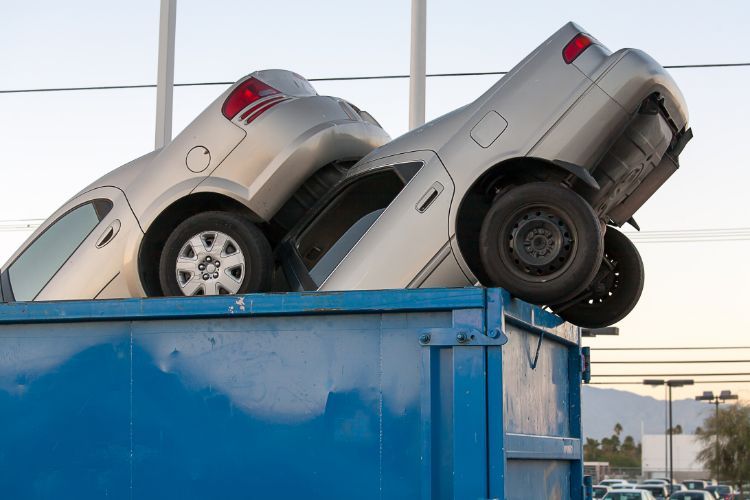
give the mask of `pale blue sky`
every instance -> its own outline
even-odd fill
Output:
[[[614,50],[626,46],[644,49],[665,65],[750,61],[750,5],[747,1],[511,2],[428,0],[428,72],[506,71],[567,20],[575,21]],[[410,0],[364,1],[272,2],[178,0],[175,81],[180,82],[235,80],[256,69],[281,67],[313,77],[408,73]],[[113,168],[153,149],[155,89],[0,95],[0,131],[5,189],[0,201],[0,219],[44,218],[84,185]],[[5,2],[0,23],[0,89],[155,83],[159,0],[110,1],[62,1]],[[750,68],[672,70],[688,101],[695,138],[682,155],[682,168],[636,217],[644,229],[748,227],[750,167],[745,150],[750,112]],[[661,345],[750,345],[750,334],[744,314],[750,300],[750,267],[746,263],[750,242],[639,245],[646,265],[646,290],[639,306],[621,325],[621,338],[596,340],[594,346]],[[407,130],[407,80],[380,81],[315,83],[319,93],[341,96],[370,111],[394,138]],[[496,80],[492,77],[428,79],[427,114],[430,119],[472,100]],[[224,89],[220,87],[176,89],[174,131],[178,132]],[[0,231],[0,261],[4,261],[27,234]],[[673,371],[750,371],[749,365],[683,365]],[[694,359],[747,356],[747,352],[693,353]],[[678,353],[630,354],[631,359],[676,357]],[[732,387],[750,398],[750,384]],[[700,390],[726,388],[712,385],[688,390],[687,397]],[[600,371],[625,373],[626,369],[596,367]],[[655,366],[646,371],[666,371]]]

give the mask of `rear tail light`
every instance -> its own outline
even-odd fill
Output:
[[[222,113],[227,119],[231,120],[241,111],[247,107],[269,96],[280,95],[279,91],[259,80],[253,77],[251,77],[240,84],[232,91],[225,101],[222,107]],[[271,107],[267,105],[261,112]],[[275,101],[280,103],[280,100]]]
[[[583,51],[594,43],[592,39],[587,34],[579,33],[567,44],[563,50],[563,58],[566,64],[571,64]]]

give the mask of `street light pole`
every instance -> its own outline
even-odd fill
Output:
[[[664,401],[666,404],[664,407],[664,475],[669,474],[669,437],[667,433],[666,429],[669,429],[669,405],[667,397],[667,393],[669,389],[665,383],[664,386]]]
[[[720,401],[725,402],[728,400],[737,400],[739,395],[732,394],[731,390],[722,390],[718,395],[714,395],[713,391],[704,391],[702,395],[696,396],[694,400],[701,401],[705,401],[715,406],[715,422],[718,427],[719,411],[719,407]],[[715,453],[715,468],[714,472],[717,483],[720,483],[720,470],[719,465],[720,445],[718,429],[717,427]]]
[[[643,380],[643,384],[653,386],[666,385],[668,390],[668,426],[667,430],[668,434],[669,450],[669,473],[670,485],[674,483],[673,475],[673,433],[672,410],[672,387],[680,387],[694,384],[694,380],[690,379],[671,379],[667,380],[661,379],[648,379]]]
[[[669,404],[669,422],[668,426],[669,438],[669,473],[670,485],[674,483],[673,478],[673,438],[674,430],[673,432],[672,411],[672,386],[669,380],[667,384],[669,397],[668,396]]]
[[[720,484],[720,474],[719,461],[720,449],[719,436],[717,431],[715,442],[715,475],[717,480],[717,484]],[[719,399],[715,397],[715,419],[716,425],[718,425],[719,413]]]

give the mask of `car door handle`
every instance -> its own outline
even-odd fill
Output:
[[[443,192],[444,186],[439,182],[435,182],[424,194],[416,204],[415,208],[418,212],[423,213],[429,208],[438,196]]]
[[[98,239],[96,243],[96,248],[101,248],[105,246],[112,241],[119,231],[121,227],[121,222],[116,218],[104,231]]]

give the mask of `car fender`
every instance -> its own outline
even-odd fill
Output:
[[[120,275],[115,277],[120,283],[123,283],[128,292],[127,297],[145,297],[146,294],[141,281],[138,268],[138,258],[140,247],[145,233],[139,231],[133,231],[129,236],[125,246],[123,257],[124,257]],[[109,286],[100,291],[100,293],[104,292]]]
[[[150,226],[163,211],[173,203],[191,193],[199,183],[200,179],[187,178],[171,186],[157,197],[152,200],[146,205],[140,208],[136,215],[144,232],[147,232]]]
[[[264,220],[269,220],[305,180],[320,167],[336,160],[359,159],[375,148],[391,139],[385,131],[369,123],[346,120],[338,120],[323,123],[309,129],[290,142],[277,154],[267,162],[258,162],[256,175],[248,176],[251,180],[248,186],[236,181],[234,173],[241,162],[246,164],[251,163],[246,159],[253,154],[253,150],[256,146],[249,138],[237,147],[221,166],[195,188],[194,192],[216,192],[230,197],[242,203]]]

